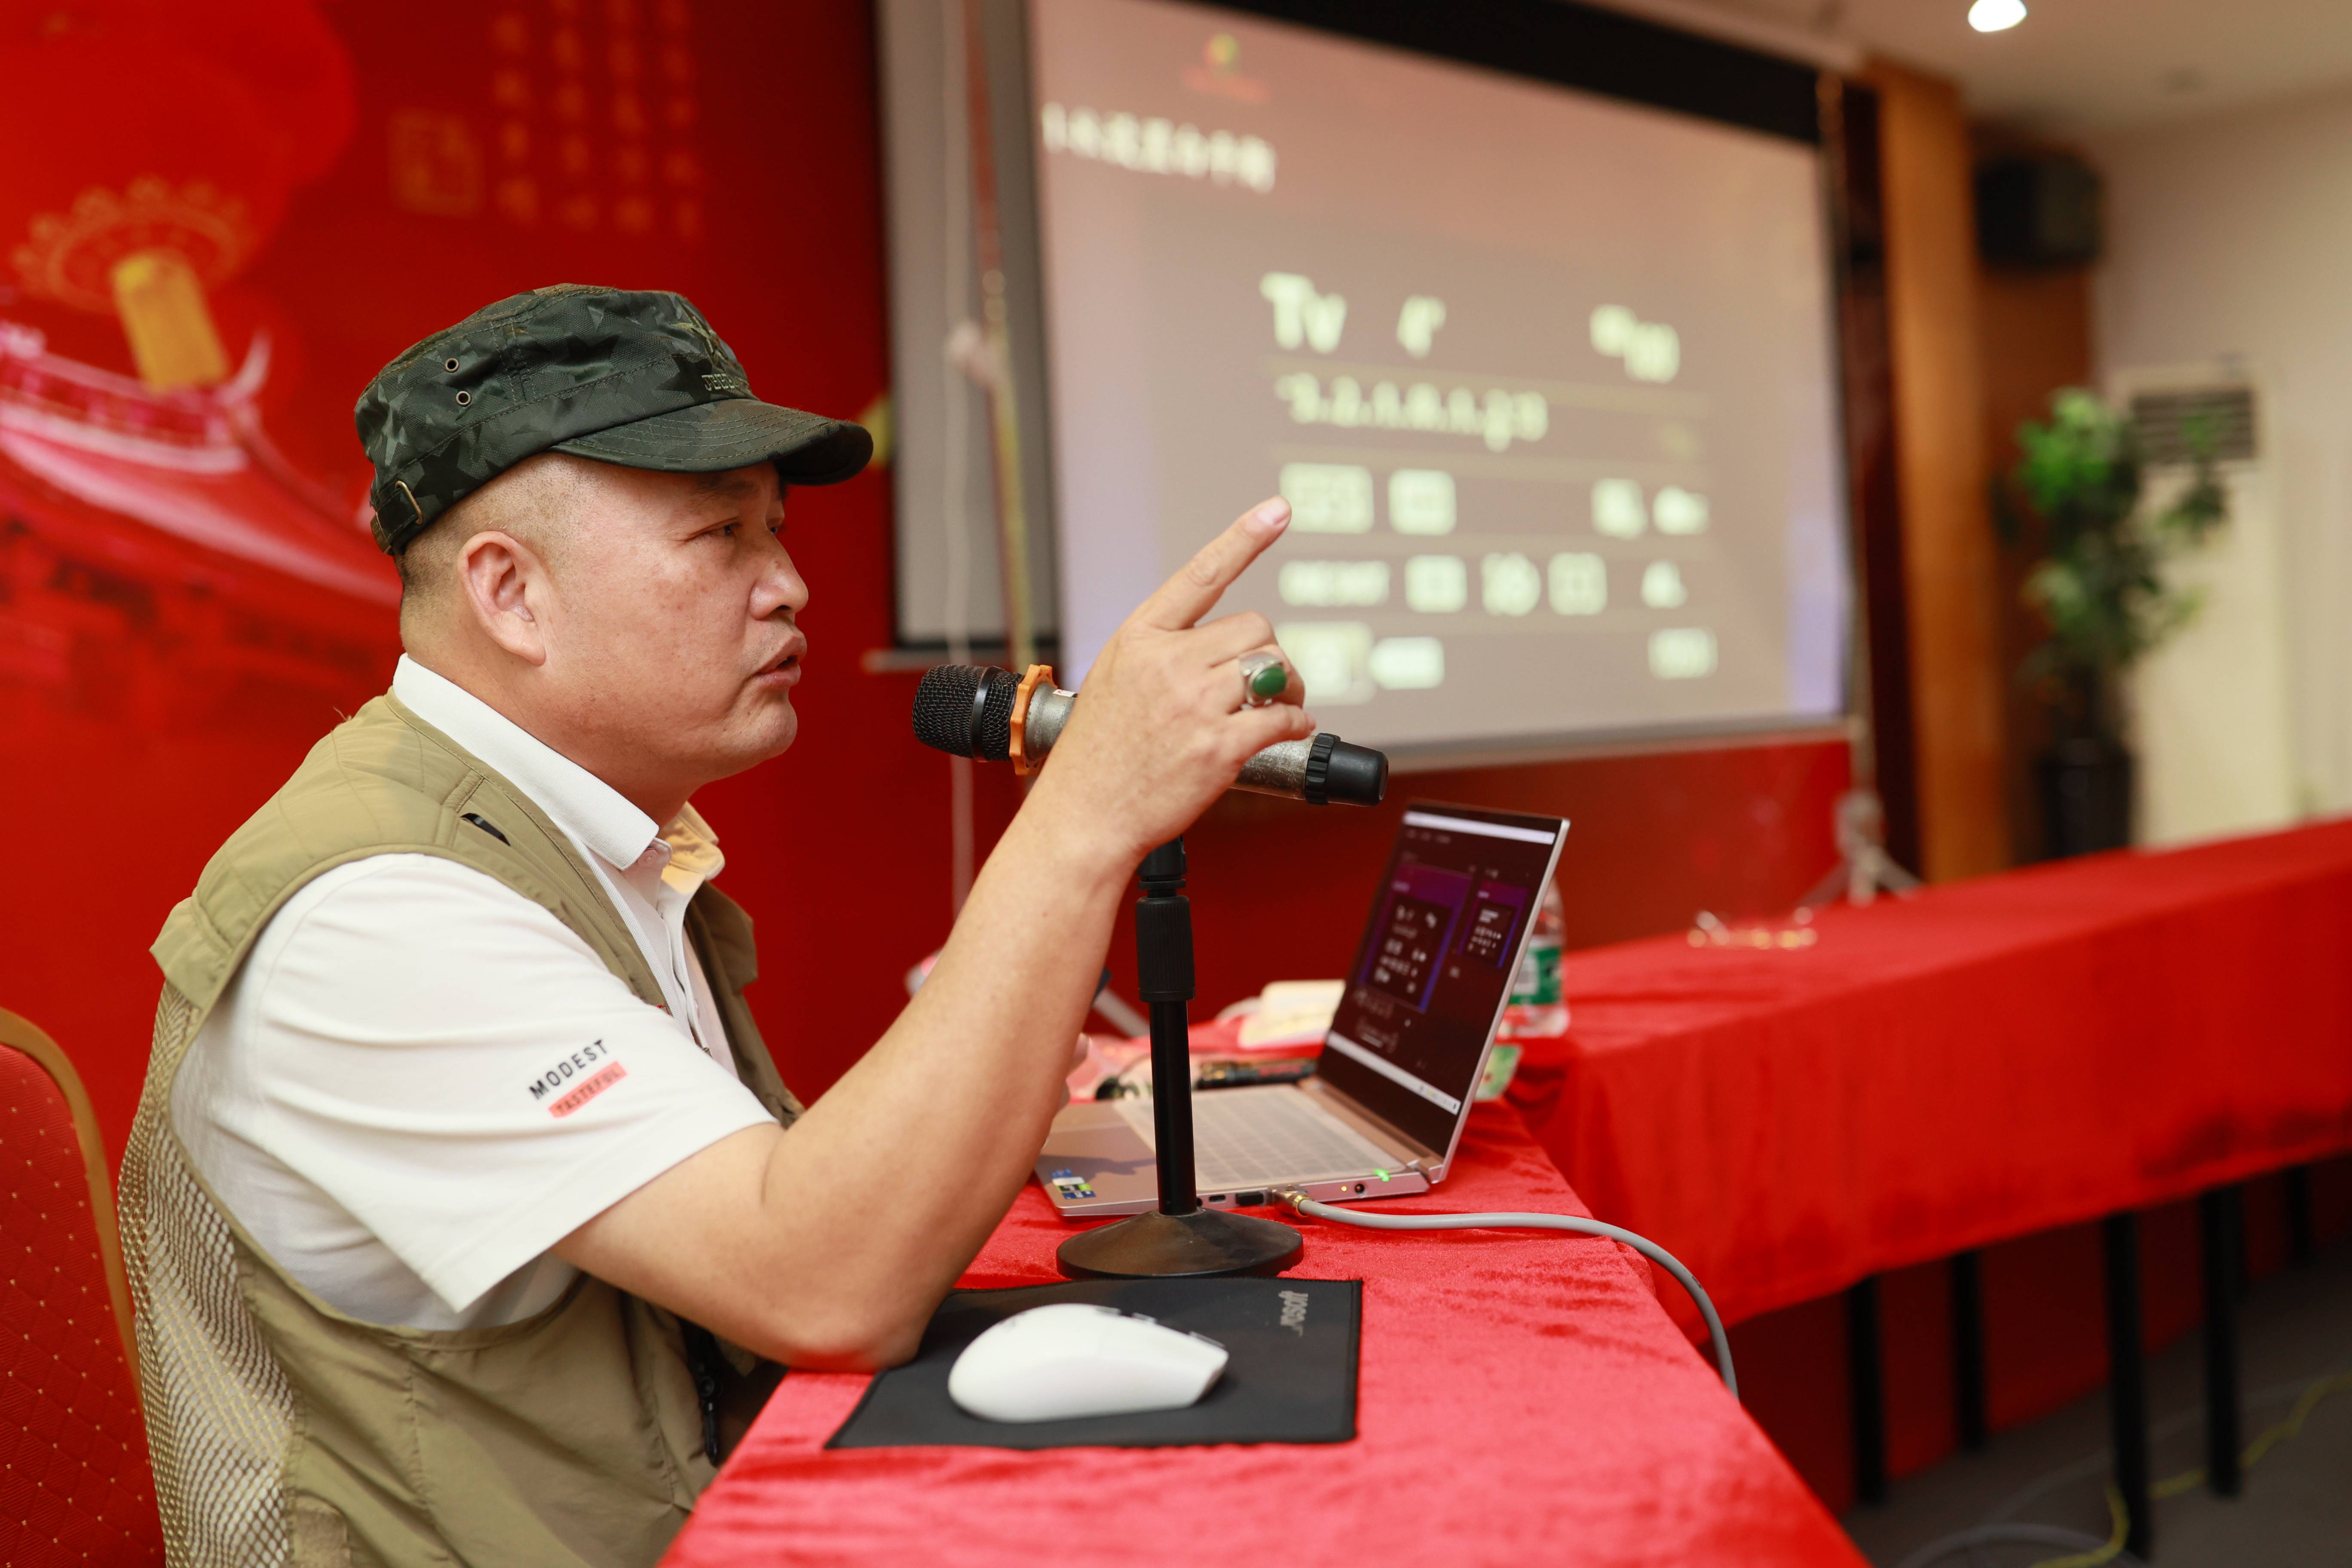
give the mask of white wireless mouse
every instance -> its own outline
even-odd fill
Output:
[[[949,1374],[949,1394],[958,1406],[981,1419],[1016,1423],[1178,1408],[1196,1403],[1221,1373],[1229,1357],[1225,1348],[1213,1341],[1104,1306],[1059,1302],[1023,1311],[986,1330],[961,1352]]]

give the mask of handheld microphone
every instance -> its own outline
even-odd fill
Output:
[[[1013,761],[1023,773],[1034,772],[1058,738],[1075,706],[1077,695],[1054,687],[1048,666],[1031,666],[1026,678],[991,666],[941,665],[926,671],[919,687],[912,715],[914,733],[922,743],[950,754],[991,761]],[[1302,800],[1311,804],[1378,805],[1384,796],[1389,761],[1383,753],[1322,732],[1307,739],[1276,743],[1247,759],[1233,788]]]

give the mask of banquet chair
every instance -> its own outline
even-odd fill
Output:
[[[163,1552],[138,1394],[127,1290],[105,1156],[89,1101],[69,1061],[45,1031],[0,1008],[0,1563],[14,1568],[61,1568],[67,1564],[162,1564]]]

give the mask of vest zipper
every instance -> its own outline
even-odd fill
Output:
[[[713,1333],[698,1325],[681,1320],[687,1359],[699,1404],[705,1455],[715,1468],[721,1460],[719,1408],[719,1378],[717,1366],[720,1354]]]

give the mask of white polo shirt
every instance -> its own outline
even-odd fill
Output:
[[[567,836],[614,897],[662,988],[666,1008],[645,1004],[550,912],[488,875],[438,856],[386,853],[347,864],[311,879],[270,920],[194,1042],[173,1089],[173,1122],[197,1169],[248,1234],[291,1276],[337,1309],[373,1323],[444,1331],[514,1322],[551,1305],[578,1273],[547,1248],[624,1196],[721,1138],[770,1119],[737,1076],[708,981],[683,931],[688,901],[724,865],[714,836],[690,805],[667,826],[461,688],[403,657],[392,689],[405,705],[523,792]]]

